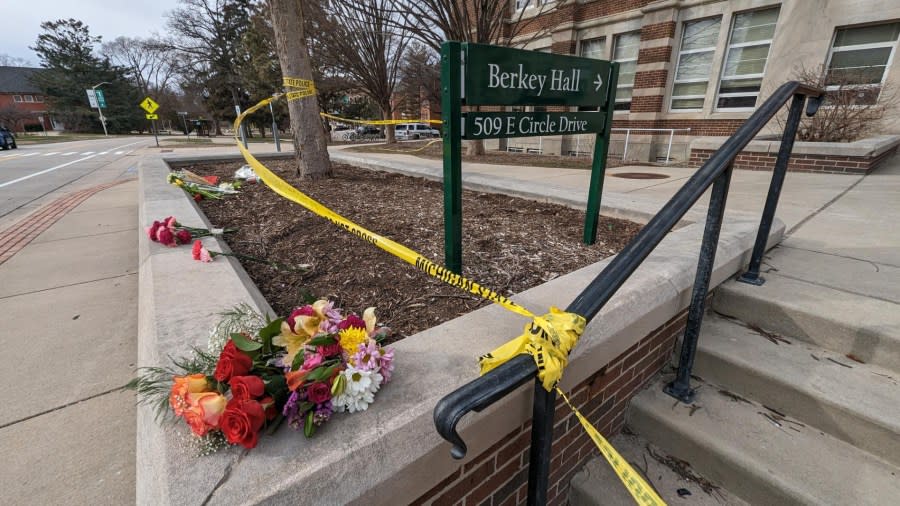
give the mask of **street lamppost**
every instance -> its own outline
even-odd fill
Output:
[[[106,128],[105,118],[103,115],[102,110],[100,106],[99,99],[97,102],[97,107],[99,115],[100,120],[104,131],[104,135],[108,137],[107,126]],[[108,82],[102,82],[95,85],[91,88],[94,93],[96,93],[96,88],[105,84],[112,84]]]

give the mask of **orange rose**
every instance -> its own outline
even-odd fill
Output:
[[[227,402],[226,398],[222,395],[216,392],[188,393],[188,406],[184,411],[184,419],[190,426],[195,435],[201,436],[205,435],[209,430],[218,428],[220,416],[225,409]]]
[[[171,388],[169,399],[170,404],[176,416],[182,416],[183,412],[188,406],[188,402],[187,398],[189,393],[199,393],[209,390],[209,385],[205,375],[199,373],[186,376],[174,376],[172,390]]]

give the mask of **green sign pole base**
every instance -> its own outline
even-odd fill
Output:
[[[461,66],[461,44],[457,42],[446,42],[442,45],[441,60],[443,151],[444,226],[445,267],[457,274],[462,274],[462,211],[461,178],[461,84],[460,76]]]
[[[584,244],[591,245],[596,242],[603,184],[604,180],[614,111],[615,97],[619,68],[619,64],[614,62],[610,66],[608,85],[608,96],[606,102],[606,120],[602,132],[597,133],[593,156],[592,168],[585,219],[583,237]]]

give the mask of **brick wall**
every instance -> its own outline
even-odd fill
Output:
[[[653,96],[633,96],[630,110],[632,112],[658,112],[661,110],[663,102],[663,96],[659,95],[655,95]]]
[[[793,153],[788,163],[788,171],[797,172],[832,173],[837,174],[867,174],[876,169],[882,162],[896,153],[898,148],[894,148],[874,157],[837,156]],[[770,171],[774,169],[776,154],[769,154],[758,152],[740,152],[735,160],[734,169]],[[689,165],[698,167],[708,160],[714,151],[702,149],[692,149],[690,154]]]
[[[651,71],[636,71],[634,79],[634,88],[656,88],[665,87],[668,70],[653,70]]]
[[[642,41],[659,39],[664,38],[673,38],[675,33],[676,21],[668,21],[660,23],[648,25],[644,25],[641,30],[641,35],[640,40]]]
[[[549,10],[544,14],[522,21],[521,29],[517,33],[522,35],[553,28],[565,22],[579,22],[638,9],[643,7],[655,0],[596,0],[591,2],[579,3],[574,2],[564,4]],[[513,15],[511,19],[517,19],[517,15]]]
[[[609,438],[620,430],[624,423],[625,410],[630,399],[659,372],[672,355],[676,340],[684,331],[685,311],[649,334],[571,391],[570,399],[604,436]],[[528,455],[530,443],[530,420],[504,437],[471,461],[461,466],[413,503],[417,505],[450,505],[469,506],[482,505],[505,506],[525,504],[527,495]],[[600,454],[568,407],[557,401],[556,415],[548,492],[548,505],[566,504],[570,479],[588,459]]]
[[[672,46],[660,46],[658,47],[640,49],[639,51],[637,64],[653,63],[660,62],[670,62],[672,51]]]

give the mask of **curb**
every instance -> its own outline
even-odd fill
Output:
[[[106,189],[128,182],[135,181],[136,177],[123,180],[102,184],[66,195],[44,206],[8,228],[0,232],[0,265],[11,258],[70,211],[95,194]]]

